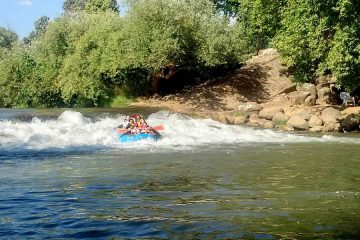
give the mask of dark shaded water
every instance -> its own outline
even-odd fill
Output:
[[[45,134],[49,129],[56,130],[51,120],[24,123],[27,128],[42,128],[43,136],[34,130],[25,135],[9,137],[11,128],[18,129],[22,121],[0,122],[0,130],[4,135],[0,149],[0,238],[5,239],[197,239],[358,239],[360,235],[360,147],[357,135],[345,138],[335,137],[310,137],[275,133],[271,131],[257,131],[219,125],[210,121],[189,119],[180,116],[166,115],[180,126],[191,129],[192,123],[208,125],[207,133],[214,127],[229,138],[212,137],[212,133],[204,136],[204,129],[198,133],[191,132],[182,139],[170,130],[163,132],[164,139],[156,143],[145,142],[130,146],[111,141],[104,135],[104,139],[94,141],[88,145],[77,142],[68,136],[68,144],[57,148],[52,144],[59,144],[59,134]],[[73,124],[74,131],[85,130],[100,121],[102,125],[113,125],[112,118]],[[70,120],[58,120],[55,124],[65,126]],[[151,119],[155,122],[162,118],[154,114]],[[34,142],[43,144],[38,149]],[[26,139],[19,144],[20,136]],[[101,136],[105,129],[95,135]]]

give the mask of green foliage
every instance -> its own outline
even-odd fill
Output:
[[[285,63],[293,72],[296,80],[301,82],[310,81],[318,75],[327,74],[333,74],[337,79],[339,84],[350,91],[360,86],[360,80],[359,76],[360,70],[360,11],[360,3],[355,0],[342,0],[338,1],[332,0],[327,1],[315,0],[298,1],[294,0],[288,0],[288,4],[284,9],[282,17],[282,26],[274,40],[275,45],[279,50],[283,57]]]
[[[64,12],[70,14],[68,13],[73,13],[85,10],[85,6],[86,0],[65,0],[63,4],[63,10]]]
[[[277,1],[259,0],[124,0],[127,11],[124,16],[119,16],[117,2],[113,0],[65,0],[63,5],[64,15],[52,21],[47,17],[42,17],[35,22],[35,29],[24,42],[29,44],[19,44],[17,35],[10,30],[0,27],[0,106],[52,107],[57,106],[99,106],[125,103],[134,96],[149,94],[152,82],[168,66],[183,67],[193,73],[201,73],[224,66],[233,66],[244,60],[248,55],[274,44],[283,56],[284,62],[294,74],[296,81],[312,81],[316,75],[333,74],[340,85],[350,90],[360,87],[360,2],[356,0],[281,0]]]
[[[50,19],[46,16],[43,16],[39,18],[35,21],[34,25],[35,27],[35,32],[37,36],[44,33],[48,24]]]
[[[18,37],[16,33],[9,29],[3,28],[5,27],[0,27],[0,48],[11,48],[14,43],[18,40]]]
[[[118,12],[118,6],[116,0],[65,0],[63,4],[63,9],[65,13],[70,14],[78,12],[85,11],[89,13],[103,12],[110,11]]]
[[[269,0],[239,0],[240,6],[237,15],[240,24],[242,24],[246,37],[249,41],[249,45],[253,47],[256,51],[258,51],[264,48],[268,47],[271,40],[275,35],[280,27],[281,16],[281,12],[287,1],[285,0],[279,0],[275,1]]]
[[[129,30],[132,35],[138,36],[138,38],[134,43],[140,52],[144,60],[143,65],[150,66],[155,69],[168,63],[212,66],[236,61],[242,55],[242,51],[237,51],[244,46],[238,47],[243,42],[234,40],[235,29],[230,27],[226,19],[217,13],[213,4],[206,0],[194,1],[181,1],[171,0],[167,1],[157,0],[149,0],[147,1],[138,1],[131,3],[131,10],[128,17],[131,27]]]
[[[161,67],[170,64],[198,66],[214,66],[218,64],[224,64],[238,61],[242,53],[241,42],[236,39],[236,32],[230,28],[225,20],[214,11],[214,6],[207,1],[192,1],[190,5],[185,1],[172,1],[150,0],[130,3],[132,8],[124,18],[120,18],[114,13],[81,14],[74,16],[78,21],[70,21],[68,28],[73,29],[78,29],[76,36],[68,38],[75,39],[73,50],[65,57],[62,68],[58,78],[58,85],[61,90],[64,101],[68,104],[79,105],[79,101],[83,103],[85,99],[94,105],[98,105],[112,98],[116,95],[113,89],[120,86],[125,94],[137,96],[149,93],[151,78]]]
[[[215,5],[217,9],[218,9],[222,12],[229,16],[235,16],[237,13],[238,9],[240,5],[239,0],[212,0],[212,1]]]
[[[118,12],[118,8],[116,0],[87,0],[85,4],[85,11],[89,12],[87,13],[92,13],[101,11],[105,12],[106,11],[111,11]]]
[[[333,41],[331,43],[331,49],[326,60],[327,67],[328,67],[337,79],[339,84],[343,86],[350,91],[360,87],[360,2],[353,0],[342,0],[337,3],[336,10],[339,16],[339,20],[335,28],[335,33]]]
[[[326,14],[332,7],[331,5],[320,0],[315,1],[311,0],[307,0],[300,3],[294,0],[289,0],[287,8],[283,12],[282,28],[277,35],[275,39],[275,45],[279,50],[283,57],[284,61],[290,69],[294,72],[295,80],[302,82],[310,81],[317,70],[320,63],[324,60],[329,49],[329,42],[327,39],[331,33],[330,27],[331,21]],[[329,28],[328,32],[324,31]]]
[[[122,93],[118,93],[116,97],[113,99],[109,105],[109,107],[117,108],[120,107],[125,107],[132,103],[132,98],[127,96]]]
[[[43,80],[42,72],[40,66],[35,62],[30,49],[19,46],[12,51],[8,53],[6,59],[2,59],[0,67],[0,88],[2,89],[1,98],[4,106],[8,106],[41,107],[49,107],[56,106],[60,101],[58,93],[53,87],[51,83]]]
[[[70,51],[65,57],[63,63],[62,68],[58,76],[58,86],[61,90],[64,101],[69,104],[74,103],[74,101],[83,103],[86,102],[91,105],[97,105],[100,99],[106,99],[110,96],[107,90],[108,87],[111,87],[111,82],[107,81],[108,74],[111,70],[111,66],[102,64],[106,57],[104,53],[106,50],[106,44],[112,32],[115,31],[121,27],[120,20],[116,14],[111,13],[107,13],[106,18],[101,14],[85,14],[76,16],[77,19],[81,19],[81,21],[69,21],[69,27],[71,31],[68,35],[68,43]],[[79,31],[74,32],[75,29],[79,29]]]
[[[24,43],[29,44],[36,38],[45,32],[50,19],[46,16],[42,16],[35,21],[34,25],[35,29],[29,34],[29,36],[24,38]]]
[[[150,92],[152,80],[159,72],[164,67],[169,65],[180,66],[198,70],[229,64],[236,64],[242,59],[245,43],[241,38],[241,27],[229,25],[227,18],[217,12],[215,7],[209,0],[154,0],[128,1],[128,13],[121,18],[117,12],[107,10],[115,6],[116,1],[86,1],[84,6],[81,1],[64,1],[64,9],[70,10],[85,7],[74,14],[66,14],[50,23],[47,18],[41,18],[35,25],[36,41],[32,40],[30,45],[18,46],[15,51],[1,53],[7,57],[2,58],[0,68],[0,84],[5,90],[0,94],[3,104],[7,106],[15,106],[19,105],[33,107],[64,106],[99,106],[112,104],[114,98],[121,99],[117,95],[122,94],[128,98],[132,96],[146,95]]]
[[[127,14],[122,17],[118,16],[116,1],[82,0],[66,0],[64,4],[65,15],[51,22],[45,17],[39,19],[35,24],[35,29],[28,45],[18,46],[11,52],[2,50],[0,57],[0,86],[4,89],[0,94],[2,105],[11,106],[46,107],[57,106],[98,106],[111,104],[114,99],[127,99],[133,96],[149,94],[152,79],[165,66],[169,65],[185,66],[189,68],[198,69],[236,63],[240,61],[246,48],[241,36],[242,31],[240,26],[229,26],[227,18],[217,12],[214,4],[207,0],[153,0],[127,1],[128,7]]]

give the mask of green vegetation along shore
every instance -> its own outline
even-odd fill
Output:
[[[322,1],[318,0],[282,0],[278,1],[260,0],[133,0],[122,1],[120,8],[115,0],[65,0],[63,7],[63,14],[52,21],[44,15],[36,21],[33,32],[27,38],[19,39],[16,33],[0,26],[0,107],[75,107],[108,106],[126,104],[134,97],[167,92],[187,84],[196,84],[207,78],[222,74],[241,65],[250,56],[267,47],[276,47],[282,56],[295,81],[312,82],[317,76],[332,75],[340,87],[351,92],[360,86],[360,2],[355,0]]]

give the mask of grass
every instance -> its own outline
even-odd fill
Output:
[[[284,126],[288,123],[287,122],[286,120],[277,120],[273,121],[275,124],[275,126]]]
[[[125,107],[131,104],[133,100],[132,98],[127,97],[123,95],[119,95],[115,97],[110,104],[110,107],[114,108],[121,107]]]

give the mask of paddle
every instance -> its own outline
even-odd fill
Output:
[[[164,130],[164,126],[162,125],[157,125],[155,126],[150,128],[157,131],[161,130]],[[122,128],[118,128],[116,129],[117,133],[124,133],[128,131],[128,129]],[[143,130],[142,128],[138,128],[136,129]]]

